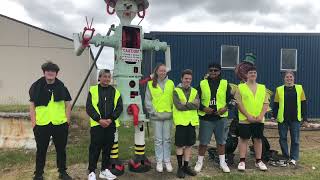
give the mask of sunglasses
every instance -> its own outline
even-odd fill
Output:
[[[217,69],[209,69],[209,72],[219,72],[221,70]]]

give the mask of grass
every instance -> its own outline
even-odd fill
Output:
[[[0,105],[0,112],[28,112],[29,110],[29,105]]]

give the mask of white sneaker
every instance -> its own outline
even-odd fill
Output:
[[[238,165],[238,170],[241,171],[245,171],[245,162],[240,162]]]
[[[88,176],[88,180],[96,180],[96,174],[93,172],[91,172]]]
[[[166,162],[165,165],[167,172],[172,172],[173,170],[173,166],[172,168],[171,162]]]
[[[266,171],[267,170],[267,166],[261,161],[260,162],[255,164],[255,166],[261,170],[262,171]]]
[[[230,170],[226,162],[222,162],[220,165],[220,168],[224,171],[222,172],[229,173],[230,173]]]
[[[162,171],[163,173],[163,163],[161,162],[157,162],[156,169],[156,171],[161,173]]]
[[[100,172],[99,177],[99,178],[103,179],[112,180],[116,179],[117,177],[110,172],[110,170],[106,169],[105,170]]]
[[[195,165],[194,170],[198,173],[202,170],[203,164],[203,162],[199,161],[197,161],[196,163],[196,167]]]
[[[291,165],[296,166],[297,163],[296,160],[292,159],[289,161],[290,166]]]

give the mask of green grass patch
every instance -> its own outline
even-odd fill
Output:
[[[35,157],[35,153],[33,151],[17,150],[1,150],[0,153],[0,169],[9,169],[13,167],[26,164],[30,164],[34,161]]]
[[[29,105],[0,105],[0,112],[29,112]]]

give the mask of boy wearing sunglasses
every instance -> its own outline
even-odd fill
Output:
[[[210,144],[211,139],[214,132],[220,163],[220,168],[225,172],[229,174],[230,170],[225,160],[225,147],[228,131],[227,120],[228,114],[228,110],[227,106],[232,98],[231,92],[231,88],[227,81],[227,80],[221,78],[221,68],[220,64],[210,64],[208,67],[208,71],[209,77],[201,81],[198,90],[199,95],[200,99],[200,107],[198,113],[200,117],[199,140],[200,142],[198,152],[198,160],[194,169],[196,172],[200,172],[202,168],[203,164],[204,156],[207,149],[207,145]]]

